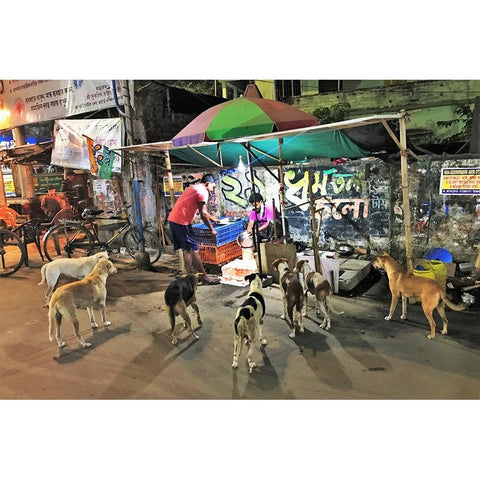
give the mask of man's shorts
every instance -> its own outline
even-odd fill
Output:
[[[172,236],[173,244],[175,250],[179,249],[183,249],[185,251],[198,251],[199,249],[195,239],[193,228],[191,224],[187,225],[182,225],[169,221],[170,229]]]

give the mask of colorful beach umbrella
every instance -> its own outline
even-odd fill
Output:
[[[297,108],[278,101],[260,98],[240,97],[209,108],[194,119],[173,138],[172,142],[175,147],[198,144],[204,142],[226,140],[246,136],[256,135],[317,125],[320,123],[318,118],[302,111]]]

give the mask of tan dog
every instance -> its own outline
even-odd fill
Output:
[[[331,321],[329,312],[331,311],[336,314],[340,315],[345,312],[336,311],[331,302],[333,291],[331,285],[320,273],[314,271],[310,266],[307,260],[298,260],[293,271],[302,275],[303,280],[302,284],[305,295],[305,299],[303,315],[306,315],[307,305],[307,296],[308,292],[314,296],[315,300],[315,312],[318,316],[322,312],[324,319],[322,323],[321,322],[320,328],[324,328],[328,331],[331,325]]]
[[[454,304],[447,299],[445,290],[441,288],[439,284],[432,279],[425,278],[406,273],[400,266],[388,253],[384,252],[383,254],[377,257],[373,264],[375,268],[383,269],[387,274],[392,297],[389,314],[384,319],[390,321],[395,310],[400,296],[402,297],[402,311],[401,320],[406,319],[407,298],[414,297],[420,298],[423,310],[428,320],[430,327],[430,332],[426,337],[430,339],[434,339],[436,326],[432,311],[436,308],[443,321],[443,327],[441,333],[446,336],[448,321],[445,314],[445,304],[455,311],[463,311],[466,307],[466,305],[459,306]]]
[[[37,285],[41,285],[46,281],[48,286],[45,296],[47,306],[48,304],[57,284],[60,275],[76,279],[81,279],[91,272],[96,264],[103,259],[108,259],[108,252],[102,251],[91,256],[76,258],[61,258],[43,265],[41,269],[41,282]]]
[[[241,353],[244,341],[248,348],[247,359],[250,374],[257,365],[253,362],[252,355],[253,347],[258,338],[262,345],[267,345],[267,341],[262,332],[263,318],[265,314],[265,303],[263,294],[262,280],[268,277],[264,274],[253,273],[244,277],[250,284],[249,294],[237,310],[234,322],[234,347],[232,368],[238,368],[238,359]]]
[[[165,303],[169,312],[171,330],[169,334],[171,339],[171,343],[175,345],[178,342],[174,332],[175,328],[175,317],[180,314],[184,321],[184,328],[189,330],[194,340],[200,339],[195,333],[191,325],[190,317],[186,309],[188,306],[192,306],[197,316],[197,324],[202,325],[199,309],[196,300],[196,293],[198,285],[198,278],[201,274],[188,274],[175,280],[169,284],[165,292]]]
[[[59,348],[65,347],[65,342],[62,341],[60,330],[61,322],[63,318],[67,318],[71,320],[73,324],[75,335],[82,346],[86,348],[92,345],[84,341],[79,332],[79,322],[77,308],[83,308],[87,309],[92,329],[99,328],[95,321],[93,311],[93,306],[99,306],[104,326],[108,326],[112,323],[106,320],[106,282],[108,275],[118,272],[110,260],[102,260],[97,263],[92,271],[84,279],[61,286],[52,295],[49,306],[49,338],[51,342],[53,339],[56,325],[56,337]]]
[[[272,266],[279,274],[279,279],[280,289],[282,293],[283,301],[283,306],[284,314],[280,317],[289,321],[291,330],[289,337],[294,339],[295,335],[295,324],[298,325],[300,333],[304,332],[302,312],[304,306],[305,298],[302,286],[298,277],[289,267],[287,259],[283,258],[278,258],[272,262]]]

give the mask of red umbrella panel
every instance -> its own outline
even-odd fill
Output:
[[[198,144],[204,142],[226,140],[246,136],[256,135],[307,127],[316,125],[320,123],[318,118],[287,104],[269,99],[242,97],[211,107],[199,115],[177,134],[171,141],[175,147]]]

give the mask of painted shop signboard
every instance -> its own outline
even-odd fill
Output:
[[[356,240],[359,244],[363,238],[366,243],[373,237],[387,238],[389,229],[388,174],[379,172],[381,167],[372,163],[357,161],[342,165],[325,165],[297,167],[284,170],[285,199],[286,203],[285,217],[288,219],[290,236],[295,240],[309,242],[311,238],[310,221],[310,206],[308,202],[308,174],[312,175],[312,189],[315,199],[315,209],[321,209],[322,226],[319,240],[320,244],[327,244],[331,242],[345,242]],[[250,172],[229,171],[223,171],[220,177],[220,214],[234,217],[247,217],[251,209],[248,200],[252,190]],[[253,182],[255,191],[260,193],[269,205],[273,203],[278,207],[280,203],[279,184],[275,178],[264,169],[255,169]],[[273,171],[278,175],[278,170]]]

